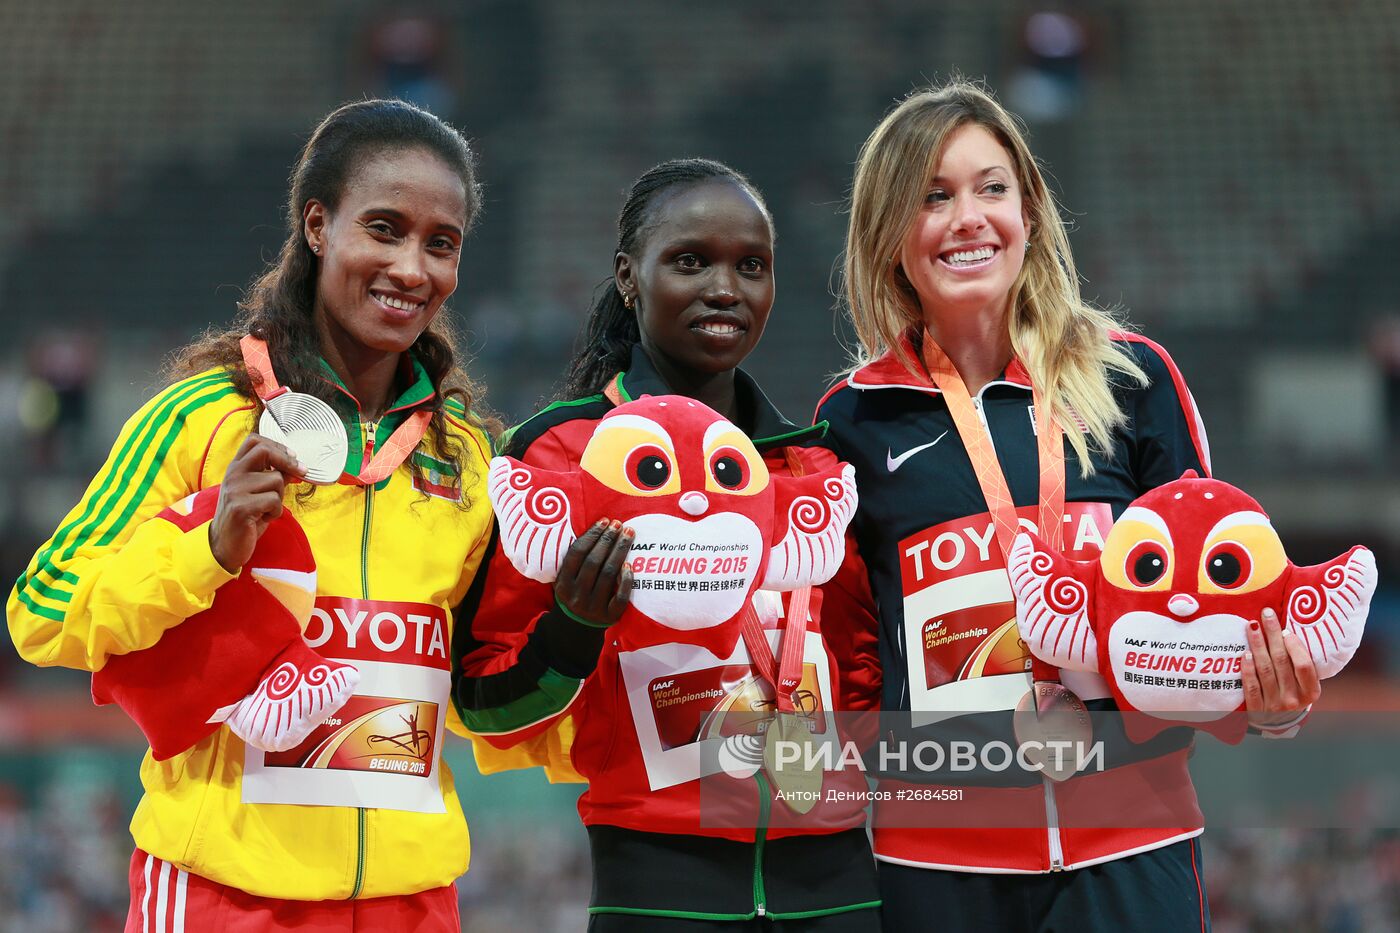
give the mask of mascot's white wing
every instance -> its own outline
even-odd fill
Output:
[[[1014,541],[1008,558],[1008,572],[1017,607],[1017,622],[1022,640],[1036,657],[1062,668],[1094,671],[1098,669],[1097,641],[1088,613],[1088,591],[1084,583],[1075,577],[1069,561],[1049,550],[1035,538],[1022,531]]]
[[[782,530],[782,537],[770,550],[768,568],[760,588],[777,591],[789,591],[804,586],[824,583],[834,576],[844,558],[846,529],[856,510],[858,499],[853,467],[843,463],[823,473],[799,478],[773,477],[778,484],[775,507],[779,514],[775,531]]]
[[[1368,548],[1357,546],[1346,554],[1326,564],[1293,570],[1286,599],[1286,626],[1298,634],[1310,652],[1320,678],[1331,677],[1340,671],[1354,654],[1362,636],[1378,577],[1375,557]]]
[[[511,562],[523,576],[545,583],[554,581],[565,554],[576,538],[571,519],[580,488],[576,478],[570,475],[535,468],[508,457],[494,457],[490,463],[488,475],[488,495],[498,517],[501,546]]]

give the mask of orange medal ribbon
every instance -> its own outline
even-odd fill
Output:
[[[1005,477],[998,461],[987,428],[958,371],[927,330],[923,332],[922,354],[931,379],[942,393],[986,499],[1005,564],[1009,565],[1009,552],[1020,526]],[[1058,669],[1031,654],[1033,685],[1013,714],[1013,730],[1023,748],[1032,749],[1030,757],[1040,757],[1047,741],[1069,742],[1071,747],[1084,748],[1092,739],[1093,725],[1083,701],[1060,682]],[[1037,386],[1032,384],[1039,466],[1039,507],[1037,522],[1040,535],[1054,550],[1062,549],[1065,488],[1064,436]],[[1053,781],[1064,781],[1076,774],[1076,764],[1059,754],[1041,760],[1043,775]]]
[[[342,481],[354,485],[373,485],[389,477],[406,459],[422,440],[432,417],[432,411],[418,410],[408,416],[367,463],[362,463],[358,476],[342,475]],[[292,390],[280,384],[273,370],[265,341],[248,334],[239,341],[245,364],[250,373],[256,373],[262,378],[255,390],[264,402]]]
[[[922,346],[923,359],[934,385],[942,392],[957,431],[969,456],[993,521],[998,544],[1007,565],[1010,550],[1020,527],[1010,492],[987,429],[960,375],[946,354],[925,329]],[[1055,551],[1062,549],[1065,494],[1064,434],[1038,388],[1032,385],[1039,464],[1039,512],[1037,525],[1040,534]],[[1031,656],[1036,680],[1058,680],[1056,669]]]

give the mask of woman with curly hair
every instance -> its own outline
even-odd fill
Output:
[[[129,420],[87,492],[22,575],[8,604],[11,635],[26,660],[95,671],[95,694],[108,669],[157,648],[187,620],[209,610],[221,588],[240,578],[264,533],[288,511],[303,531],[316,564],[314,603],[303,636],[347,687],[331,709],[301,720],[295,733],[265,714],[283,698],[268,674],[256,692],[263,712],[214,725],[192,745],[149,752],[140,770],[145,793],[132,822],[131,903],[126,930],[459,930],[454,879],[468,866],[468,832],[440,746],[445,724],[461,730],[448,701],[452,611],[475,577],[493,524],[483,486],[492,425],[472,413],[475,389],[462,372],[442,311],[457,285],[460,251],[480,205],[472,151],[460,133],[423,110],[399,101],[369,100],[346,105],[326,116],[306,144],[290,177],[286,239],[278,257],[253,284],[237,322],[176,353],[169,384]],[[260,432],[288,392],[315,398],[332,419],[320,445],[296,453]],[[168,703],[201,684],[182,684],[177,670]],[[321,485],[292,490],[313,469]]]

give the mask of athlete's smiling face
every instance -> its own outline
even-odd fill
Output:
[[[1002,311],[1024,262],[1029,226],[1023,207],[1021,186],[1014,171],[1010,154],[991,132],[979,124],[968,123],[950,133],[922,207],[904,237],[899,258],[905,274],[918,296],[926,319],[947,314],[971,314],[989,310]]]
[[[660,367],[702,376],[735,369],[753,349],[761,336],[774,299],[773,232],[767,213],[746,189],[729,179],[717,178],[690,185],[658,198],[645,221],[635,256],[619,252],[615,265],[616,284],[623,295],[635,299],[642,346]]]
[[[466,189],[462,180],[441,158],[421,148],[393,149],[364,158],[349,174],[338,205],[332,210],[312,199],[303,210],[306,240],[320,257],[314,310],[321,335],[337,343],[348,341],[364,349],[397,353],[407,350],[430,323],[456,287],[462,239],[467,223]]]

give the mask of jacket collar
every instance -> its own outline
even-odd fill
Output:
[[[400,355],[399,370],[396,379],[397,384],[406,387],[386,409],[380,423],[387,422],[394,426],[403,421],[411,410],[419,407],[435,398],[436,393],[429,375],[418,359],[411,352]],[[362,409],[358,400],[343,383],[328,362],[321,358],[322,377],[337,389],[337,399],[348,413],[353,412],[358,419]]]
[[[771,447],[792,446],[805,447],[820,441],[826,434],[827,422],[823,421],[808,427],[801,427],[787,420],[767,398],[756,382],[741,369],[735,369],[736,402],[738,411],[737,426],[747,434],[760,451]],[[632,401],[647,395],[669,395],[675,393],[664,381],[641,345],[637,344],[633,349],[628,369],[617,374],[612,381],[623,401]]]
[[[891,388],[901,388],[930,393],[940,393],[921,364],[915,369],[909,369],[894,348],[890,349],[874,361],[851,372],[846,381],[851,387],[859,390]],[[1009,385],[1028,389],[1032,386],[1029,374],[1020,360],[1014,356],[1003,373],[989,385]],[[920,329],[910,328],[900,335],[899,344],[911,359],[918,361],[921,357],[921,349],[914,339],[923,333]]]

